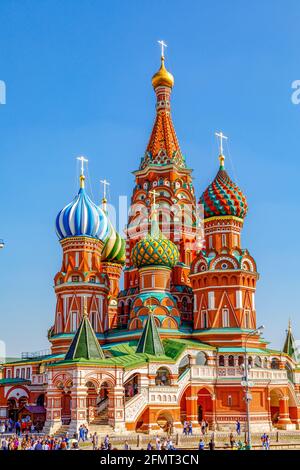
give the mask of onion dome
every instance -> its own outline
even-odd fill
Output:
[[[246,216],[248,207],[246,197],[240,189],[230,178],[225,169],[224,164],[225,157],[221,154],[219,158],[220,162],[220,168],[215,178],[202,195],[199,200],[199,203],[204,205],[204,218],[208,218],[216,216],[234,216],[239,218],[243,218]]]
[[[110,262],[113,263],[124,264],[126,259],[125,250],[125,241],[118,232],[117,233],[109,220],[109,235],[102,252],[102,258],[101,256],[102,261]]]
[[[159,86],[166,86],[172,88],[174,85],[174,79],[173,75],[169,72],[167,70],[165,67],[164,62],[164,57],[161,57],[161,66],[158,72],[155,73],[152,78],[152,84],[154,88],[154,89]]]
[[[148,266],[162,266],[172,268],[175,266],[179,258],[179,254],[177,246],[170,240],[165,237],[159,230],[156,221],[152,221],[151,234],[137,242],[132,251],[131,256],[131,260],[135,267],[140,268]]]
[[[85,191],[84,184],[85,179],[84,175],[80,175],[80,189],[73,201],[62,209],[57,216],[56,221],[56,230],[59,240],[70,237],[83,236],[97,238],[103,241],[106,241],[109,231],[108,220],[106,215],[100,207],[93,203]]]

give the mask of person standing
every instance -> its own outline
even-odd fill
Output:
[[[239,420],[237,420],[236,423],[236,431],[239,436],[241,432],[241,425]]]
[[[93,450],[97,450],[98,446],[98,436],[96,432],[95,431],[92,437]]]
[[[199,446],[199,450],[205,450],[205,444],[203,440],[204,439],[200,439]]]
[[[186,435],[187,435],[188,425],[188,423],[185,419],[183,426],[183,434]]]
[[[85,434],[84,430],[83,425],[80,425],[79,430],[79,437],[78,441],[79,443],[81,439],[84,443],[85,438]]]
[[[235,444],[235,440],[232,431],[230,434],[230,445],[231,449],[233,449]]]
[[[15,425],[16,435],[19,436],[20,436],[21,430],[20,422],[18,420]]]
[[[215,449],[215,443],[213,439],[211,439],[209,443],[209,449],[210,451],[214,451]]]

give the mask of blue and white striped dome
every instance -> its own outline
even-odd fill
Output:
[[[107,217],[101,208],[94,204],[86,193],[84,187],[81,187],[77,195],[72,202],[62,209],[57,216],[56,221],[56,232],[60,240],[65,238],[79,236],[86,236],[100,239],[105,242],[109,234],[109,226]]]

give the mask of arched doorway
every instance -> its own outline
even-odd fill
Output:
[[[101,386],[98,395],[97,394],[96,408],[95,421],[94,419],[95,424],[104,425],[108,425],[109,423],[110,398],[109,397],[112,391],[112,384],[106,381],[101,384]]]
[[[18,412],[17,402],[15,398],[10,398],[7,400],[8,416],[8,417],[14,421],[16,421]]]
[[[25,396],[21,396],[19,399],[19,409],[20,409],[27,405],[28,401],[28,398]]]
[[[170,433],[172,432],[173,424],[173,417],[171,413],[167,411],[163,411],[159,413],[159,414],[156,421],[161,430],[165,432]]]
[[[131,399],[134,396],[139,393],[140,385],[140,378],[139,374],[134,374],[126,381],[124,385],[125,393],[125,401],[127,401]]]
[[[283,396],[282,392],[278,389],[272,389],[270,393],[270,409],[271,419],[273,426],[277,426],[279,418],[280,412],[280,400]]]
[[[69,391],[62,391],[61,400],[61,418],[62,424],[66,425],[70,424],[71,420],[71,392]]]
[[[209,422],[207,423],[212,423],[213,419],[213,406],[211,394],[206,388],[203,388],[198,391],[197,398],[198,416],[198,420],[200,424],[204,420]]]
[[[36,405],[39,406],[43,407],[45,402],[45,396],[46,395],[42,394],[40,395],[39,395],[36,401]]]

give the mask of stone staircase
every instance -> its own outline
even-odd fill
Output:
[[[54,437],[57,438],[63,436],[68,432],[69,432],[70,425],[61,425],[54,434]]]
[[[88,424],[89,433],[92,433],[97,432],[97,434],[102,435],[111,434],[113,433],[113,429],[108,423],[108,410],[109,409],[105,408],[100,411],[99,411],[97,416]]]

